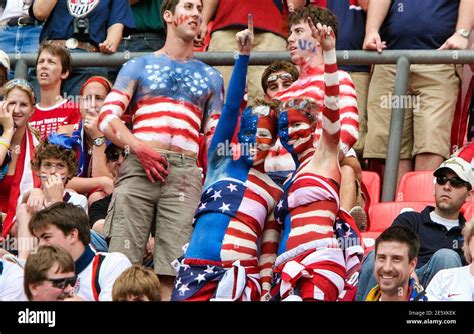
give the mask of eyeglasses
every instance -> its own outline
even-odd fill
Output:
[[[468,188],[470,188],[470,184],[469,186],[468,183],[456,176],[449,178],[445,176],[440,176],[442,177],[436,177],[436,181],[438,185],[444,185],[449,181],[452,187],[455,188],[460,188],[464,186],[465,186]]]
[[[56,170],[61,171],[65,170],[67,168],[67,164],[63,162],[55,163],[48,162],[44,162],[41,164],[41,168],[42,168],[49,171],[50,170],[51,170],[54,166]]]
[[[74,287],[77,281],[77,276],[72,276],[74,277],[60,278],[53,279],[47,278],[46,281],[52,282],[52,286],[56,288],[63,289],[64,289],[68,286],[70,286]]]
[[[119,152],[114,150],[115,151],[108,152],[106,155],[106,157],[107,161],[112,162],[114,162],[118,160],[120,156],[120,155],[125,158],[126,156],[126,152],[123,150],[120,154]]]
[[[318,110],[318,105],[314,100],[310,99],[291,99],[286,101],[278,108],[278,112],[277,116],[279,117],[281,113],[290,110],[296,110],[303,113],[308,117],[314,120],[315,116],[314,115]]]
[[[291,80],[289,81],[294,81],[294,79],[292,75],[288,73],[285,72],[278,75],[274,74],[269,76],[266,81],[268,83],[275,81],[279,78],[280,78],[285,81]]]

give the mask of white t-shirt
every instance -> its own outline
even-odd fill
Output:
[[[441,270],[436,274],[430,282],[426,290],[426,294],[429,301],[473,301],[474,285],[474,277],[471,273],[470,268],[471,265],[466,266]]]
[[[24,16],[29,16],[28,11],[32,3],[32,0],[7,0],[6,5],[5,7],[2,15],[0,21],[9,20],[7,19],[14,18]]]
[[[99,286],[100,288],[99,301],[112,301],[112,288],[115,281],[121,273],[127,269],[132,265],[129,259],[123,254],[118,252],[108,253],[98,253],[90,247],[88,248],[96,254],[102,254],[106,256],[100,267],[99,274]],[[92,274],[93,270],[93,257],[89,263],[78,275],[78,280],[76,284],[76,295],[87,301],[95,301],[92,288],[93,280],[95,279]],[[77,267],[77,260],[76,262],[76,269]]]
[[[452,220],[450,219],[446,219],[436,214],[435,211],[431,211],[430,213],[430,217],[433,222],[440,224],[444,226],[445,226],[448,231],[452,228],[458,226],[459,226],[459,220],[457,219]]]
[[[3,267],[2,271],[0,275],[0,301],[26,301],[27,299],[24,293],[23,283],[24,275],[24,260],[23,262],[14,256],[10,254],[5,254],[0,260],[0,267]]]
[[[68,193],[70,197],[68,201],[66,202],[68,203],[75,204],[73,205],[79,206],[84,209],[87,214],[88,210],[88,204],[87,197],[72,190],[68,189],[67,189],[64,191]]]

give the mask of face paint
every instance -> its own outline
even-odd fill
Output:
[[[314,42],[303,39],[298,39],[298,47],[303,51],[309,50],[312,53],[316,53],[316,46],[312,43]]]
[[[241,117],[240,128],[238,134],[238,139],[239,145],[247,149],[245,149],[242,155],[244,159],[247,159],[247,162],[252,163],[253,159],[253,154],[248,153],[254,152],[254,148],[256,141],[256,136],[258,120],[258,114],[251,114],[251,110],[249,107],[244,110]]]
[[[254,164],[258,164],[264,161],[275,141],[275,134],[276,130],[274,121],[269,117],[260,116],[258,120],[258,125],[256,137],[256,141],[257,153]]]
[[[182,24],[184,22],[190,18],[190,16],[188,15],[182,15],[177,18],[173,20],[173,24],[177,27],[177,26]]]

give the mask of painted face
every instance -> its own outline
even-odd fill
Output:
[[[11,110],[14,122],[17,128],[26,126],[28,121],[32,114],[34,110],[32,102],[29,95],[24,91],[18,88],[13,88],[8,94],[6,98],[8,102],[7,109]]]
[[[238,135],[239,146],[241,144],[241,152],[243,156],[255,165],[262,163],[275,141],[275,133],[276,131],[274,121],[269,116],[271,112],[271,108],[264,106],[255,106],[252,111],[250,108],[246,108],[242,115],[241,120],[240,129]]]
[[[468,198],[470,192],[467,187],[464,185],[456,187],[453,187],[451,180],[443,185],[436,183],[435,186],[435,197],[436,205],[439,210],[448,214],[453,214],[459,212],[462,206]],[[445,177],[450,180],[456,179],[460,179],[455,173],[450,171],[447,171],[437,177],[441,178]]]
[[[47,280],[46,280],[39,284],[34,284],[32,288],[30,285],[30,288],[34,301],[54,301],[63,300],[68,297],[72,295],[74,291],[74,287],[73,283],[76,279],[75,272],[66,272],[60,273],[59,267],[56,262],[46,273]]]
[[[285,90],[289,88],[294,81],[295,81],[290,73],[283,71],[278,71],[268,76],[267,81],[267,86],[266,93],[268,97],[273,99],[277,93]]]
[[[291,153],[297,154],[305,151],[313,146],[313,134],[317,123],[308,117],[310,109],[309,102],[306,100],[291,100],[284,103],[278,122],[278,131],[282,145]]]
[[[318,45],[316,40],[312,37],[311,30],[308,24],[303,20],[298,23],[291,26],[290,31],[290,35],[288,38],[288,45],[287,49],[289,50],[292,63],[296,64],[301,66],[308,62],[308,59],[312,57],[316,54]]]
[[[408,251],[409,249],[407,244],[394,241],[385,241],[378,245],[374,269],[374,274],[382,292],[391,296],[406,296],[407,293],[408,281],[412,272],[416,266],[416,258],[410,262],[408,256]]]
[[[97,115],[101,108],[108,93],[108,91],[101,83],[97,82],[90,82],[83,90],[83,94],[81,97],[81,109],[83,117],[84,118],[87,112],[94,114],[92,115]]]
[[[40,86],[49,86],[58,84],[62,80],[66,79],[69,73],[62,73],[62,66],[60,57],[53,55],[46,50],[43,50],[40,55],[36,66],[37,74],[37,78]]]
[[[177,34],[184,38],[192,40],[197,34],[199,30],[202,20],[202,4],[201,0],[181,0],[176,7],[173,15],[172,16],[172,27],[176,30]]]
[[[60,176],[64,184],[66,183],[68,177],[71,177],[67,163],[63,160],[51,158],[41,160],[40,171],[40,177],[43,184],[51,174],[52,175],[56,174]]]

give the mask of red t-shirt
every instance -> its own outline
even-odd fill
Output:
[[[79,106],[69,100],[64,100],[51,107],[44,108],[37,105],[33,114],[29,121],[29,125],[31,126],[40,132],[42,141],[49,133],[57,131],[58,127],[68,125],[76,124],[80,121],[81,117]]]
[[[270,0],[256,0],[250,1],[226,0],[224,1],[219,1],[213,26],[212,31],[227,29],[242,29],[247,28],[248,22],[248,14],[251,13],[253,18],[255,32],[271,32],[286,38],[288,34],[288,26],[287,19],[288,9],[285,2]]]

